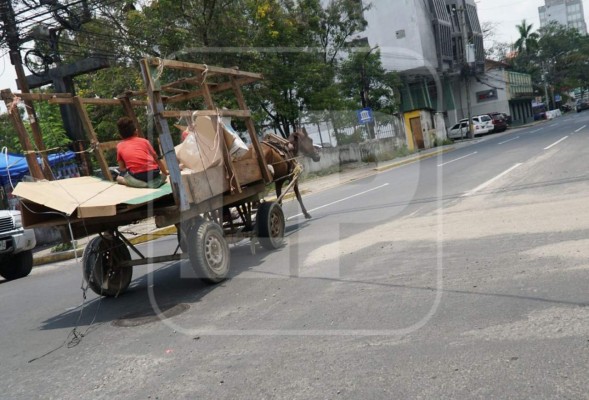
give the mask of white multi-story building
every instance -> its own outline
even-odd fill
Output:
[[[584,16],[583,4],[583,0],[545,0],[545,5],[538,8],[540,21],[540,26],[544,27],[553,22],[570,27],[578,29],[581,34],[586,35],[587,33],[587,27]]]
[[[400,93],[401,102],[400,106],[405,123],[409,148],[430,147],[432,134],[441,139],[446,137],[445,126],[452,125],[458,120],[467,116],[467,103],[474,96],[475,76],[484,73],[484,53],[482,32],[477,13],[475,0],[367,0],[362,2],[372,6],[363,14],[368,24],[362,35],[367,38],[370,47],[379,46],[383,65],[386,69],[397,72],[401,76],[403,83]],[[463,42],[465,37],[468,42],[466,46]],[[468,83],[473,87],[467,90]]]

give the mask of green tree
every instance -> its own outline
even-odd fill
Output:
[[[0,114],[0,148],[6,147],[8,150],[8,152],[15,153],[21,153],[22,149],[13,125],[9,118],[8,113]]]
[[[63,127],[59,106],[50,104],[44,101],[35,102],[35,109],[41,132],[43,137],[43,141],[47,149],[50,150],[54,149],[54,152],[58,152],[60,149],[65,150],[71,142],[71,139],[67,136]],[[30,133],[31,132],[28,121],[24,121]]]
[[[573,86],[586,86],[588,81],[587,79],[588,75],[586,71],[589,60],[589,46],[588,38],[580,34],[577,29],[555,24],[550,24],[540,30],[540,38],[538,41],[538,62],[542,69],[548,82],[558,90]]]
[[[398,106],[395,93],[401,83],[396,73],[387,71],[382,67],[380,51],[377,48],[366,51],[351,52],[347,60],[343,62],[339,71],[339,80],[341,89],[346,98],[355,103],[355,107],[369,107],[376,111],[391,114],[398,111]]]
[[[537,49],[538,45],[539,34],[536,32],[532,32],[533,24],[528,24],[524,18],[520,25],[516,25],[516,29],[517,29],[520,37],[516,41],[514,44],[514,48],[521,54],[525,53],[528,54],[535,51]]]

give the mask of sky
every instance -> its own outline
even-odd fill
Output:
[[[495,40],[502,42],[513,42],[517,40],[518,34],[515,26],[521,23],[522,19],[526,19],[527,23],[532,23],[535,29],[539,28],[539,24],[538,7],[544,5],[544,0],[476,0],[480,23],[491,22],[496,26],[495,33]],[[10,62],[7,55],[0,59],[0,89],[9,88],[16,92],[15,75],[14,69]],[[584,1],[585,20],[589,23],[589,3],[585,0]],[[3,103],[0,107],[0,111],[4,110]],[[388,0],[391,1],[399,1],[397,0]]]
[[[501,42],[507,42],[512,43],[516,41],[519,36],[515,26],[520,24],[524,18],[528,24],[533,24],[533,30],[538,29],[540,25],[539,21],[538,8],[544,5],[544,0],[476,0],[479,19],[481,23],[490,22],[495,26],[495,40]]]

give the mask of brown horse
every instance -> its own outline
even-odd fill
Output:
[[[293,186],[293,190],[300,205],[305,218],[310,219],[311,215],[307,211],[303,203],[298,184],[298,175],[295,177],[295,169],[297,165],[296,157],[300,154],[309,157],[317,163],[320,159],[320,155],[314,145],[312,140],[308,135],[304,128],[301,130],[297,130],[288,137],[288,143],[285,139],[274,140],[271,138],[265,138],[262,142],[262,148],[267,165],[272,167],[277,198],[280,198],[282,191],[282,187],[285,182],[292,182],[293,177],[296,179]]]

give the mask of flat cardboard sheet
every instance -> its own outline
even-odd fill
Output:
[[[123,204],[132,205],[139,205],[144,204],[172,193],[171,186],[167,183],[157,189],[133,188],[92,177],[81,177],[54,181],[30,182],[22,182],[18,184],[13,193],[23,199],[51,209],[69,216],[76,214],[77,218],[84,218],[108,216],[114,216],[117,212],[117,205]]]

